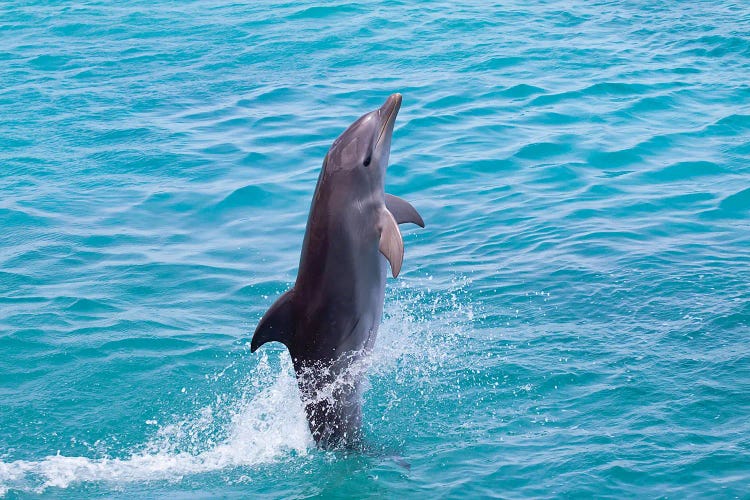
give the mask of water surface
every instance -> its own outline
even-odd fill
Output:
[[[734,497],[747,495],[750,471],[750,11],[742,2],[410,2],[379,0],[308,5],[262,2],[100,2],[1,2],[0,11],[0,497],[197,497],[498,496]],[[405,97],[394,135],[386,189],[416,205],[428,228],[404,227],[406,254],[400,278],[388,281],[385,312],[366,394],[365,432],[371,454],[326,453],[312,447],[288,357],[279,344],[249,354],[249,337],[262,313],[294,281],[310,199],[326,148],[348,124],[398,90]]]

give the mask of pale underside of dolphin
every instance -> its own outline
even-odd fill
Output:
[[[392,94],[379,109],[363,115],[335,140],[325,157],[312,202],[303,243],[298,274],[294,286],[280,297],[263,316],[255,331],[251,346],[252,353],[267,341],[279,341],[287,347],[292,358],[309,426],[316,443],[325,448],[356,445],[360,440],[363,366],[373,346],[382,317],[386,276],[389,262],[394,279],[399,273],[403,262],[404,248],[398,224],[411,222],[424,228],[424,222],[413,206],[398,197],[384,193],[384,182],[394,124],[402,99],[401,94]]]

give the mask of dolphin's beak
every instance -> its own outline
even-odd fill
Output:
[[[386,132],[389,136],[392,133],[396,117],[400,108],[402,101],[402,95],[399,93],[393,93],[379,109],[379,114],[381,117],[385,117],[382,123],[381,128],[376,144],[379,144],[386,135]]]

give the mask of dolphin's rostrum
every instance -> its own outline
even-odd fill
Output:
[[[366,359],[373,346],[382,316],[388,260],[394,278],[400,273],[405,247],[397,224],[409,222],[425,227],[422,218],[409,203],[395,196],[384,193],[384,179],[389,157],[394,123],[402,101],[401,94],[392,94],[380,108],[362,116],[335,140],[325,157],[312,202],[303,243],[298,274],[294,287],[285,293],[270,307],[257,326],[251,344],[252,353],[266,342],[277,341],[285,344],[291,355],[311,432],[318,445],[325,448],[356,445],[360,438],[361,414],[361,361]]]

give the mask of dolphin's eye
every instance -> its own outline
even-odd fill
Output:
[[[368,155],[365,159],[363,163],[364,166],[367,167],[370,165],[371,161],[371,155]]]

